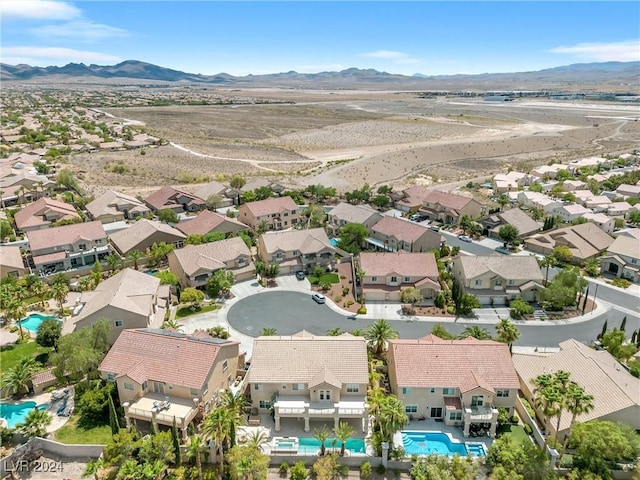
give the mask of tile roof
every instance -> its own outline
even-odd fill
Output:
[[[519,388],[519,382],[507,344],[489,340],[478,340],[471,337],[461,340],[444,340],[430,334],[419,339],[409,340],[394,339],[389,341],[389,356],[393,358],[393,362],[389,362],[390,368],[395,368],[395,377],[399,387],[457,387],[466,391],[478,386],[489,390],[499,388]]]
[[[170,186],[164,186],[144,199],[145,202],[157,211],[167,208],[171,208],[178,205],[183,206],[175,201],[175,197],[180,196],[184,196],[190,199],[189,204],[204,205],[204,201],[193,194]]]
[[[19,246],[0,245],[0,263],[2,266],[15,268],[20,269],[24,269],[26,268],[23,261],[21,252]]]
[[[504,279],[527,280],[542,282],[543,277],[535,256],[531,255],[514,255],[510,256],[496,255],[490,255],[486,256],[458,256],[453,261],[461,267],[465,279],[472,279],[484,274],[491,272]]]
[[[418,185],[402,190],[401,195],[396,201],[396,203],[409,207],[409,208],[422,206],[425,200],[430,192],[425,186]]]
[[[437,233],[424,226],[402,219],[389,216],[385,216],[371,228],[373,233],[378,233],[390,236],[408,243],[413,242],[421,238],[426,233],[429,235],[436,235],[440,238],[440,234]]]
[[[157,232],[161,232],[171,237],[174,241],[187,239],[185,234],[167,224],[157,221],[153,221],[142,218],[126,229],[115,232],[110,235],[111,242],[116,246],[118,250],[124,254],[134,249],[145,240]]]
[[[47,229],[30,231],[26,233],[27,238],[31,251],[34,252],[44,249],[68,245],[83,240],[91,242],[101,239],[106,239],[107,235],[101,222],[99,221],[91,221],[93,222],[80,223],[61,226]]]
[[[253,350],[248,378],[250,383],[311,383],[318,381],[319,375],[330,382],[355,383],[368,383],[367,349],[365,337],[355,337],[348,334],[337,336],[316,336],[304,331],[296,335],[259,337],[254,340]]]
[[[105,373],[115,373],[117,377],[125,375],[140,383],[147,381],[157,381],[189,388],[202,389],[209,378],[221,349],[231,346],[238,346],[237,342],[190,336],[184,334],[152,329],[131,329],[122,331],[100,365],[99,370]]]
[[[559,245],[567,245],[571,250],[575,258],[580,259],[584,259],[594,256],[608,248],[613,242],[613,238],[603,231],[593,223],[586,223],[562,228],[542,234],[535,235],[524,240],[528,248],[535,247],[547,249],[552,249]]]
[[[518,229],[520,236],[539,231],[541,227],[539,223],[534,220],[524,212],[518,208],[513,208],[496,214],[504,224],[514,225]]]
[[[28,205],[15,214],[14,217],[17,229],[22,229],[34,226],[52,223],[51,221],[44,218],[47,214],[56,213],[56,220],[65,219],[80,218],[80,217],[73,205],[55,200],[45,197],[43,197]]]
[[[370,207],[365,205],[354,205],[344,202],[342,202],[337,205],[329,212],[329,216],[350,223],[356,223],[363,224],[373,217],[382,218],[382,215],[378,212]]]
[[[362,252],[359,257],[360,265],[360,269],[364,271],[367,276],[378,276],[385,277],[394,273],[402,277],[406,276],[415,277],[438,277],[438,271],[435,257],[433,253],[411,253],[399,251],[394,253],[386,252]]]
[[[291,197],[287,196],[281,197],[274,197],[263,200],[245,203],[241,208],[243,207],[249,210],[255,218],[274,213],[278,213],[288,211],[296,210],[300,207],[295,203]]]
[[[142,202],[135,197],[111,190],[108,190],[88,204],[86,206],[87,211],[91,214],[93,218],[97,218],[103,215],[114,215],[125,210],[132,211],[148,212],[149,208]]]
[[[225,185],[216,181],[212,181],[204,185],[194,192],[194,195],[199,198],[206,202],[207,199],[212,195],[219,195],[222,197],[229,188]]]
[[[195,234],[201,234],[203,235],[214,231],[220,226],[224,224],[228,224],[232,230],[243,230],[247,228],[247,226],[237,220],[218,213],[207,210],[203,210],[194,218],[181,222],[175,227],[186,235]]]
[[[175,250],[169,254],[175,256],[183,269],[186,275],[191,276],[200,271],[211,271],[226,268],[226,262],[232,261],[241,256],[251,257],[251,252],[243,240],[239,237],[234,237],[229,239],[198,245],[188,245],[181,249]]]
[[[428,192],[423,203],[438,204],[450,209],[458,211],[474,200],[473,198],[441,191],[433,190]]]
[[[607,254],[621,255],[633,258],[638,259],[640,258],[640,244],[637,239],[627,236],[618,236],[613,242],[607,249]]]
[[[560,351],[549,355],[513,354],[513,363],[523,383],[528,385],[530,390],[534,388],[532,384],[532,379],[544,373],[550,373],[560,370],[569,371],[573,380],[585,389],[586,393],[594,396],[594,411],[576,417],[580,423],[607,416],[624,409],[631,407],[640,407],[640,379],[634,377],[623,368],[612,355],[605,351],[599,351],[592,349],[573,339],[559,343]],[[562,415],[560,430],[568,428],[572,415]],[[640,409],[635,410],[640,413]]]
[[[272,231],[264,233],[261,237],[261,242],[264,246],[267,253],[271,254],[277,251],[283,251],[288,252],[297,250],[304,254],[316,253],[324,249],[334,250],[324,229],[322,228],[312,228],[314,229],[302,230]]]

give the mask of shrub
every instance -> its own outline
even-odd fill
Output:
[[[534,308],[530,304],[525,301],[521,299],[517,299],[510,301],[509,308],[510,306],[510,316],[515,319],[521,319],[525,315],[529,315],[534,312]]]
[[[511,418],[511,422],[516,424],[519,422],[519,418],[518,415],[514,414],[513,415]]]
[[[349,294],[349,288],[347,287],[343,287],[342,290],[342,294],[345,296]]]
[[[434,300],[434,305],[439,308],[442,309],[445,305],[446,300],[444,295],[441,291],[436,297]]]
[[[342,296],[340,295],[336,295],[334,298],[335,302],[337,303],[341,301],[342,301]]]
[[[321,291],[322,289],[325,293],[327,291],[331,288],[331,284],[328,282],[322,282],[320,285]]]
[[[624,288],[624,289],[628,288],[632,284],[629,280],[621,278],[617,278],[612,280],[611,284],[617,287]]]
[[[367,312],[366,306],[365,308],[364,306],[359,308],[358,307],[357,313],[360,314],[366,314]]]
[[[286,476],[290,469],[290,465],[286,462],[282,462],[279,467],[279,471],[280,475]]]
[[[350,306],[354,304],[354,301],[353,300],[349,300],[346,302],[346,306]]]
[[[447,313],[450,314],[455,314],[455,306],[451,305],[447,307]]]
[[[372,472],[372,468],[370,462],[366,461],[360,465],[360,478],[364,480],[369,478],[370,477]]]
[[[340,275],[340,279],[344,280],[345,278],[346,280],[346,276],[342,275]]]
[[[385,474],[386,470],[386,468],[381,462],[376,468],[376,472],[381,475]]]
[[[306,480],[308,476],[307,470],[305,464],[301,461],[297,461],[290,469],[290,480]]]
[[[532,433],[532,429],[529,424],[525,424],[523,428],[525,432],[527,435],[531,435]]]

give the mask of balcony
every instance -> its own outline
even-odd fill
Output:
[[[67,251],[67,258],[73,258],[80,257],[91,254],[98,254],[102,253],[109,252],[111,248],[109,244],[97,247],[93,247],[92,249],[83,250],[74,252]]]
[[[497,420],[498,410],[491,406],[477,406],[473,407],[465,407],[464,411],[465,413],[465,422],[484,422],[489,423],[494,420],[494,415]]]
[[[364,399],[359,401],[342,401],[333,403],[327,402],[312,402],[305,400],[280,400],[274,404],[275,412],[276,417],[303,417],[322,418],[345,417],[349,416],[354,417],[360,417],[367,414],[367,406]]]
[[[185,429],[197,413],[197,405],[192,398],[187,399],[176,397],[168,396],[158,393],[147,393],[146,395],[137,399],[127,406],[125,402],[125,417],[147,421],[168,426],[172,426],[175,417],[176,424],[179,429]]]

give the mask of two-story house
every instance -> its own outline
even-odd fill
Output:
[[[427,418],[443,420],[446,425],[463,426],[464,435],[469,437],[472,424],[483,427],[491,438],[495,436],[499,406],[513,413],[518,395],[519,381],[507,344],[489,340],[480,340],[470,337],[460,340],[444,340],[431,334],[419,339],[407,340],[394,339],[390,341],[387,356],[391,391],[405,404],[405,411],[410,418]]]
[[[601,270],[603,274],[612,275],[618,277],[625,278],[636,283],[640,282],[640,244],[637,239],[629,236],[619,235],[607,249],[606,253],[601,259]]]
[[[10,276],[16,278],[22,277],[29,273],[25,265],[23,257],[19,246],[1,245],[0,248],[0,277],[3,279]]]
[[[526,301],[536,301],[538,291],[543,288],[542,283],[543,277],[535,256],[514,256],[490,255],[488,256],[458,256],[453,259],[452,266],[452,274],[466,293],[476,295],[480,303],[484,305],[503,305],[506,301],[521,298]]]
[[[216,339],[206,336],[194,336],[158,329],[144,328],[123,331],[100,364],[99,370],[104,380],[116,383],[119,398],[124,410],[126,424],[146,433],[155,430],[170,430],[174,423],[186,441],[189,424],[209,411],[214,404],[220,391],[229,388],[237,372],[239,353],[239,343],[235,341]]]
[[[132,220],[149,215],[152,211],[143,202],[132,196],[118,192],[109,190],[86,205],[87,212],[93,220],[98,220],[105,224],[118,221],[127,220]]]
[[[106,233],[100,221],[67,225],[41,230],[28,231],[26,235],[32,257],[36,270],[43,273],[51,273],[93,265],[102,261],[111,254],[111,250]]]
[[[500,239],[499,231],[502,226],[511,225],[518,229],[518,238],[523,238],[529,235],[536,233],[541,230],[541,225],[520,209],[518,208],[513,208],[502,212],[497,212],[479,219],[478,222],[483,228],[483,235],[493,238]]]
[[[127,228],[116,232],[110,235],[110,240],[115,249],[122,255],[126,255],[131,251],[136,250],[144,253],[149,248],[155,243],[159,244],[163,242],[172,245],[176,248],[181,248],[187,236],[177,229],[172,227],[168,224],[143,218]]]
[[[599,227],[603,231],[608,234],[612,234],[614,230],[615,226],[615,219],[603,213],[588,213],[584,215],[583,214],[583,218]]]
[[[463,216],[467,216],[473,219],[481,216],[483,210],[482,205],[473,198],[441,191],[431,190],[427,195],[419,212],[425,215],[430,219],[438,220],[446,224],[458,224]]]
[[[361,284],[363,297],[367,300],[376,301],[400,301],[402,290],[411,287],[418,289],[425,300],[435,298],[441,290],[439,282],[439,274],[434,254],[430,252],[420,253],[411,253],[399,251],[394,253],[386,252],[362,252],[359,256],[360,270],[364,272]]]
[[[529,208],[538,208],[549,214],[553,214],[554,210],[562,206],[562,202],[554,199],[545,194],[533,191],[520,191],[517,197],[518,202]]]
[[[234,273],[236,281],[243,281],[253,278],[255,274],[255,266],[251,259],[251,252],[240,236],[227,239],[199,245],[188,245],[181,249],[172,251],[168,256],[168,262],[170,270],[177,275],[182,286],[199,288],[206,287],[209,278],[218,270],[226,270]]]
[[[144,199],[144,201],[156,215],[160,211],[166,209],[171,209],[177,213],[188,212],[197,212],[206,208],[205,201],[193,194],[170,186],[164,186]]]
[[[276,232],[267,232],[258,238],[258,255],[264,264],[279,264],[281,274],[294,273],[300,271],[311,272],[316,265],[323,266],[327,271],[335,269],[335,249],[331,244],[323,227],[305,230],[295,230]]]
[[[239,207],[238,220],[257,231],[263,225],[269,230],[281,230],[289,228],[296,225],[300,218],[300,208],[289,195],[282,197],[274,197],[263,200],[245,203]]]
[[[403,190],[399,192],[392,192],[391,197],[394,202],[394,207],[398,210],[405,212],[416,212],[422,207],[425,200],[430,192],[425,186],[420,185],[416,185]]]
[[[351,223],[366,225],[368,231],[372,226],[383,218],[382,214],[367,205],[355,205],[345,202],[341,202],[329,211],[327,224],[332,230],[334,234],[338,235],[341,227]]]
[[[442,237],[439,233],[421,225],[402,219],[388,216],[384,216],[381,220],[376,223],[370,230],[370,236],[366,240],[367,243],[376,248],[383,250],[394,252],[399,250],[403,250],[409,252],[426,252],[440,248],[442,241]]]
[[[564,204],[564,203],[554,208],[552,213],[560,218],[564,222],[572,222],[572,221],[582,217],[587,214],[593,214],[592,210],[585,207],[580,204],[574,203],[570,203]]]
[[[226,207],[233,204],[233,197],[229,195],[230,187],[216,181],[211,181],[194,192],[194,195],[202,200],[206,203],[208,199],[212,198],[212,197],[216,199],[216,208]]]
[[[47,197],[43,197],[18,211],[14,216],[16,227],[19,231],[25,232],[48,228],[53,223],[62,220],[80,220],[81,218],[77,212],[73,205],[55,200]]]
[[[110,345],[114,343],[118,337],[125,329],[140,328],[160,328],[165,318],[170,298],[170,290],[169,285],[160,285],[160,280],[156,277],[129,268],[125,268],[115,275],[100,283],[95,290],[82,292],[77,307],[81,307],[77,316],[69,318],[63,325],[62,334],[67,334],[82,328],[91,326],[101,319],[108,319],[111,323],[111,329],[108,335],[108,341]]]
[[[338,427],[340,421],[348,421],[365,433],[368,427],[368,411],[366,401],[368,378],[367,346],[364,337],[355,337],[349,334],[337,336],[317,336],[303,331],[291,336],[263,336],[254,340],[251,366],[247,375],[252,405],[262,413],[273,412],[276,432],[281,430],[281,424],[288,421],[293,425],[297,425],[297,419],[304,419],[304,431],[310,431],[310,421],[332,422],[329,428]]]
[[[215,232],[227,234],[233,234],[247,229],[247,226],[233,218],[214,212],[208,210],[204,210],[191,219],[177,223],[176,228],[186,235],[197,234],[204,235]]]

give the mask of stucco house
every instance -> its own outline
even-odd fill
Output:
[[[433,190],[431,190],[424,199],[423,204],[419,211],[430,219],[438,220],[446,224],[458,224],[463,216],[468,216],[473,219],[480,217],[483,211],[482,205],[473,198],[450,193]]]
[[[417,288],[425,300],[430,300],[436,297],[441,290],[439,282],[439,274],[434,254],[430,252],[420,253],[410,253],[402,251],[392,252],[362,252],[359,256],[360,270],[365,272],[361,285],[363,297],[368,301],[400,301],[402,290],[411,287]]]
[[[609,216],[602,213],[587,213],[582,217],[599,227],[603,231],[608,234],[612,234],[614,230],[615,226],[615,219]]]
[[[62,334],[67,334],[84,327],[91,326],[99,320],[107,318],[111,323],[111,328],[108,338],[109,344],[113,344],[121,333],[126,329],[139,328],[160,328],[165,318],[170,296],[169,285],[160,285],[160,280],[156,277],[129,268],[125,268],[115,275],[100,283],[95,290],[82,292],[78,305],[81,309],[77,316],[68,318],[63,325]]]
[[[206,287],[209,278],[218,270],[225,270],[233,272],[237,281],[249,280],[255,276],[255,266],[251,259],[251,252],[243,240],[239,236],[219,241],[198,245],[188,245],[181,249],[172,251],[168,256],[169,269],[177,275],[183,287],[192,287],[197,288]]]
[[[513,414],[520,384],[511,357],[508,345],[490,340],[480,340],[470,337],[460,340],[445,340],[430,334],[422,338],[408,340],[390,339],[387,356],[390,386],[392,391],[405,405],[405,412],[412,418],[427,418],[441,420],[447,425],[462,426],[465,437],[469,436],[472,424],[486,425],[489,436],[494,437],[497,424],[498,408],[503,407]]]
[[[156,215],[160,211],[166,209],[171,209],[177,213],[188,212],[196,212],[206,208],[205,201],[193,194],[170,186],[164,186],[144,199],[144,201]]]
[[[368,230],[376,223],[383,218],[381,213],[366,205],[354,205],[346,202],[342,202],[331,209],[328,215],[328,225],[335,234],[339,234],[340,228],[348,224],[353,223],[365,225]]]
[[[368,427],[368,410],[366,402],[368,379],[367,347],[365,338],[344,334],[337,336],[317,336],[303,331],[290,336],[262,336],[254,340],[251,366],[247,375],[252,405],[261,413],[273,412],[276,432],[280,431],[282,424],[297,425],[300,418],[304,423],[304,431],[309,432],[311,421],[330,422],[330,429],[338,426],[340,421],[348,421],[358,431],[366,432]]]
[[[62,220],[81,220],[80,216],[73,205],[44,197],[23,208],[14,215],[14,218],[17,230],[25,232],[48,228],[53,223]]]
[[[197,234],[203,235],[210,233],[217,232],[227,234],[233,234],[247,229],[246,225],[232,218],[208,210],[204,210],[195,217],[177,224],[176,228],[186,235]]]
[[[282,197],[274,197],[263,200],[245,203],[239,207],[238,220],[244,224],[256,230],[260,228],[261,224],[265,225],[267,230],[283,230],[294,226],[300,221],[301,208],[288,196]]]
[[[517,228],[519,233],[518,237],[520,239],[540,231],[541,225],[524,212],[518,208],[514,208],[501,212],[497,212],[479,219],[478,222],[483,228],[483,235],[493,238],[500,239],[499,232],[500,228],[506,225],[511,225]]]
[[[124,409],[126,427],[132,426],[143,433],[151,432],[154,426],[159,430],[171,430],[174,420],[185,441],[188,436],[188,426],[197,417],[208,413],[221,390],[228,389],[238,371],[239,343],[235,341],[216,339],[206,336],[194,336],[161,329],[144,328],[123,331],[98,367],[103,379],[116,384],[120,402]]]
[[[589,222],[582,224],[574,225],[550,231],[532,236],[525,239],[525,248],[531,251],[545,255],[552,254],[556,247],[562,245],[566,245],[570,250],[573,256],[571,260],[572,263],[579,264],[590,258],[594,258],[605,251],[613,242],[613,238],[594,224]]]
[[[143,218],[127,228],[111,234],[110,241],[117,251],[122,255],[126,255],[131,251],[136,250],[144,253],[149,248],[155,243],[159,244],[163,242],[172,245],[176,248],[181,248],[186,238],[185,234],[165,223],[149,220]]]
[[[569,372],[572,380],[582,387],[586,393],[593,396],[594,409],[590,412],[578,415],[576,420],[581,423],[593,420],[620,422],[627,424],[636,430],[640,429],[640,379],[633,376],[606,350],[595,350],[573,339],[559,343],[560,351],[552,353],[513,354],[513,360],[520,382],[520,388],[524,396],[535,409],[538,419],[544,423],[544,416],[539,408],[535,408],[533,379],[540,375],[552,373],[561,370]],[[563,442],[571,421],[571,414],[563,414],[558,433],[558,439]],[[551,435],[555,435],[557,418],[547,423]]]
[[[228,194],[231,188],[217,181],[211,181],[194,192],[194,195],[202,200],[206,203],[207,200],[213,196],[218,200],[216,208],[226,207],[233,204],[233,199]]]
[[[521,298],[526,301],[536,301],[538,291],[543,288],[543,276],[535,256],[517,256],[489,255],[487,256],[458,256],[453,259],[451,270],[454,277],[464,289],[466,293],[476,295],[482,305],[504,305],[506,301]]]
[[[394,192],[390,195],[394,202],[394,207],[399,210],[405,212],[417,212],[423,205],[425,200],[430,192],[426,187],[420,185],[416,185],[403,190],[399,192]]]
[[[101,263],[112,251],[106,233],[100,220],[91,222],[73,224],[41,230],[30,231],[26,234],[30,251],[36,270],[43,273],[50,273],[94,265],[96,261]]]
[[[640,282],[640,242],[635,238],[624,235],[619,235],[607,249],[607,251],[600,259],[601,270],[603,274],[624,278],[637,283]]]
[[[376,223],[370,230],[370,237],[366,238],[366,242],[375,248],[393,252],[400,250],[411,252],[426,252],[440,248],[442,242],[442,238],[441,234],[421,225],[411,222],[407,220],[388,216],[384,216],[381,220]]]
[[[85,206],[92,220],[98,220],[105,224],[118,221],[127,220],[134,220],[148,215],[152,212],[143,202],[132,196],[121,193],[116,191],[108,190]]]
[[[336,264],[335,249],[331,244],[323,227],[305,230],[293,230],[277,232],[266,232],[258,238],[258,255],[264,264],[279,264],[281,274],[294,273],[300,271],[311,272],[317,264],[328,270],[333,270]]]
[[[0,277],[5,278],[11,276],[17,278],[23,277],[29,273],[28,269],[26,268],[20,248],[19,246],[0,245]]]

